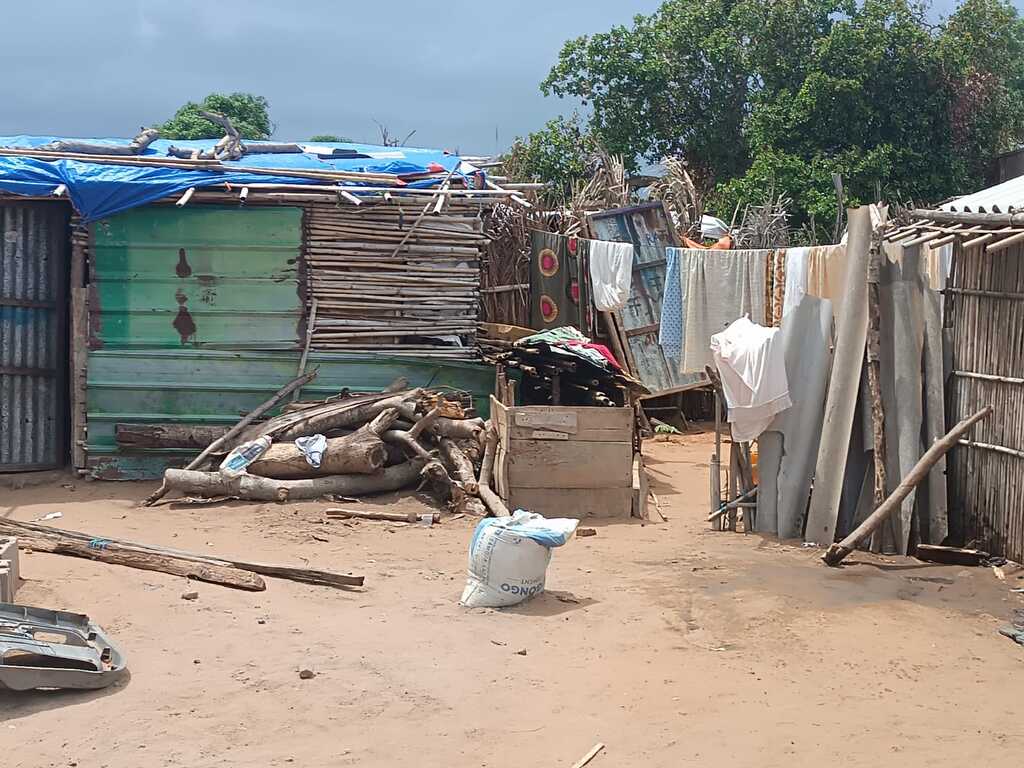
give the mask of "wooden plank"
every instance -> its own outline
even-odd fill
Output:
[[[649,486],[642,454],[636,453],[633,458],[632,504],[631,511],[632,517],[644,520],[649,520],[648,504]]]
[[[535,406],[526,408],[518,408],[513,411],[514,426],[558,431],[573,434],[577,433],[578,423],[578,415],[573,409],[565,408]]]
[[[570,433],[573,440],[587,442],[608,442],[629,441],[633,429],[634,413],[631,408],[548,406],[520,406],[510,411],[509,421],[498,429],[507,429],[511,439],[530,439],[535,429]],[[574,429],[567,426],[559,426],[558,422],[570,423],[574,416],[576,424]]]
[[[510,509],[525,509],[550,517],[566,517],[579,519],[594,518],[605,518],[628,519],[632,513],[633,487],[625,488],[569,489],[520,488],[513,490],[507,503]]]
[[[532,440],[512,439],[509,443],[507,465],[509,490],[524,488],[632,488],[632,442],[595,442]]]

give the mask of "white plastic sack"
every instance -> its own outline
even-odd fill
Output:
[[[518,510],[508,518],[486,518],[477,525],[470,544],[468,578],[460,603],[468,607],[500,607],[514,605],[535,596],[544,590],[546,569],[551,557],[551,548],[565,544],[575,531],[579,521],[574,519],[553,518],[549,520],[538,514]]]

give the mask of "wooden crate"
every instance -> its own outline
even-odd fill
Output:
[[[633,506],[633,412],[631,408],[529,406],[507,407],[491,397],[491,415],[499,435],[494,474],[495,489],[510,509],[522,508],[552,517],[629,517]]]

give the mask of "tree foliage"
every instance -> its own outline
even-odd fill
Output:
[[[159,126],[162,138],[185,140],[208,139],[220,138],[224,132],[222,128],[200,116],[201,111],[216,112],[227,116],[245,139],[264,140],[269,138],[274,128],[269,116],[269,104],[266,98],[249,93],[213,94],[207,95],[200,103],[188,102],[177,110],[173,117]]]
[[[994,155],[1024,141],[1024,24],[1008,0],[965,0],[950,17],[933,23],[927,3],[898,0],[667,0],[652,16],[637,16],[631,25],[568,41],[541,89],[547,94],[579,99],[590,114],[579,135],[592,134],[611,152],[623,154],[634,167],[671,155],[683,156],[690,168],[717,184],[713,199],[726,216],[738,202],[758,202],[781,192],[795,201],[797,224],[811,217],[822,224],[834,219],[836,204],[831,175],[841,173],[850,203],[865,202],[880,192],[887,198],[931,201],[981,186]],[[533,156],[544,157],[546,150],[533,144],[551,133],[550,127],[525,141]]]
[[[573,184],[589,178],[593,171],[594,156],[598,146],[594,136],[578,115],[574,114],[570,118],[558,117],[547,122],[543,129],[530,133],[526,138],[517,138],[507,154],[504,166],[505,171],[510,178],[521,181],[543,181],[550,184],[549,197],[553,200],[565,200],[570,197]]]
[[[342,137],[332,134],[318,134],[309,138],[309,142],[345,143],[351,143],[352,140],[348,138]]]

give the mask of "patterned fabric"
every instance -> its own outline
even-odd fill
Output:
[[[581,329],[584,333],[592,334],[594,321],[590,297],[588,252],[591,241],[535,230],[531,232],[531,311],[530,320],[532,328],[541,330],[570,325]]]
[[[666,271],[659,334],[659,343],[662,347],[665,355],[670,361],[679,361],[682,355],[683,300],[679,272],[679,248],[666,248]]]
[[[783,314],[784,300],[786,284],[786,252],[783,248],[775,251],[771,259],[773,272],[772,277],[772,290],[770,326],[775,327],[780,327]]]

